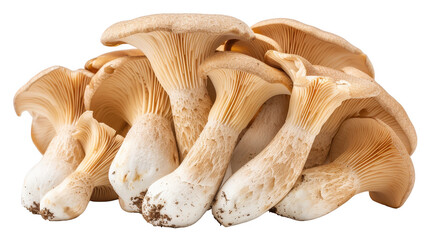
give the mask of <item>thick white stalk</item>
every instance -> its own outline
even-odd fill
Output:
[[[42,198],[40,207],[42,217],[47,220],[67,220],[75,218],[84,212],[90,200],[94,187],[93,181],[91,179],[91,175],[87,173],[75,171],[66,178],[63,182],[50,191]]]
[[[132,212],[141,212],[141,207],[143,198],[149,186],[158,179],[168,174],[178,167],[179,162],[176,144],[171,124],[171,120],[155,114],[144,114],[137,119],[133,124],[119,150],[115,157],[109,170],[109,180],[115,191],[121,199],[121,206],[125,211]]]
[[[184,89],[170,90],[167,92],[169,96],[172,112],[177,144],[179,152],[180,158],[183,161],[198,138],[208,120],[208,116],[212,105],[212,102],[208,94],[206,86],[205,85],[200,87],[192,89]]]
[[[41,160],[28,172],[24,180],[21,197],[22,205],[35,214],[39,213],[40,201],[46,193],[62,182],[65,178],[75,170],[84,157],[84,151],[80,143],[72,137],[74,126],[65,126],[57,132],[57,135],[53,138]]]
[[[359,183],[358,176],[349,169],[334,163],[329,164],[304,170],[300,178],[295,184],[293,188],[284,199],[271,210],[279,215],[299,220],[311,220],[322,216],[336,209],[352,197],[359,192]]]
[[[175,227],[181,227],[188,226],[194,223],[208,210],[225,173],[227,167],[238,136],[240,131],[218,122],[214,121],[209,121],[184,161],[174,172],[160,179],[150,186],[144,199],[142,212],[145,219],[153,225],[157,225]]]
[[[285,195],[293,186],[300,174],[311,148],[315,135],[310,132],[286,123],[267,147],[246,165],[231,176],[219,191],[215,202],[212,207],[213,214],[218,221],[225,226],[229,226],[238,223],[248,221],[257,217],[267,211],[285,196]]]

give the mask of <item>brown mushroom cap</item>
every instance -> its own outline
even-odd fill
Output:
[[[344,39],[336,35],[302,23],[291,19],[279,18],[261,21],[252,26],[252,30],[256,33],[267,36],[279,43],[285,53],[295,54],[304,57],[311,63],[315,65],[320,65],[340,70],[346,67],[354,67],[364,72],[374,78],[374,72],[373,67],[370,61],[362,51],[351,44]]]
[[[89,60],[85,63],[85,69],[93,73],[96,73],[102,66],[108,62],[117,58],[127,56],[143,56],[143,53],[138,49],[128,49],[126,50],[121,50],[109,52]]]

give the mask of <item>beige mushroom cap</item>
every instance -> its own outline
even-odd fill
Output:
[[[128,129],[141,114],[146,113],[154,113],[171,119],[171,111],[168,96],[158,82],[149,62],[147,58],[143,56],[125,56],[113,60],[105,64],[94,76],[90,83],[86,88],[85,95],[85,105],[86,109],[94,111],[94,117],[98,120],[107,124],[123,135],[127,134],[123,130]]]
[[[249,38],[253,37],[251,32],[248,31],[248,26],[243,22],[233,17],[222,15],[194,14],[156,14],[154,15],[144,16],[131,20],[119,22],[108,28],[103,34],[101,38],[102,43],[108,46],[112,46],[125,43],[121,41],[121,39],[137,33],[148,33],[154,31],[165,31],[175,33],[189,33],[198,32],[217,35],[225,35],[229,34],[236,35],[240,35],[245,38]]]
[[[373,67],[368,57],[359,49],[351,44],[343,38],[333,34],[291,19],[281,18],[276,19],[271,19],[262,21],[252,26],[252,30],[256,33],[267,36],[278,42],[286,53],[299,55],[305,58],[314,65],[320,65],[340,70],[346,67],[354,67],[364,72],[374,78],[374,72]]]
[[[275,50],[283,53],[283,48],[274,40],[266,36],[259,34],[255,33],[255,38],[251,40],[244,40],[232,39],[227,41],[224,46],[224,51],[229,51],[242,53],[253,57],[259,60],[263,61],[266,51],[271,50]]]
[[[120,57],[129,56],[141,56],[144,54],[138,49],[128,49],[126,50],[121,50],[109,52],[89,60],[85,63],[85,69],[93,73],[95,73],[105,64],[110,61]]]
[[[80,70],[72,71],[66,68],[58,66],[54,66],[44,70],[35,76],[16,92],[14,99],[14,107],[17,115],[20,116],[23,111],[27,111],[33,116],[32,131],[32,140],[40,152],[44,153],[49,143],[56,134],[60,127],[74,123],[84,111],[83,96],[84,90],[93,75],[90,71]]]
[[[390,128],[387,124],[377,119],[365,119],[353,118],[344,122],[333,141],[330,154],[330,159],[344,158],[347,166],[353,169],[360,179],[359,192],[370,191],[370,195],[373,200],[382,204],[392,207],[397,208],[403,205],[413,188],[415,176],[413,164],[407,151],[402,142],[397,136],[394,130]],[[356,152],[360,152],[362,156],[360,159],[356,158]]]

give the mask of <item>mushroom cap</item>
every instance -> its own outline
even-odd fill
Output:
[[[205,14],[156,14],[154,15],[149,15],[126,21],[118,22],[107,29],[103,34],[101,38],[102,43],[108,46],[112,46],[125,43],[121,41],[121,39],[137,33],[147,33],[155,31],[163,31],[175,33],[191,33],[198,32],[217,35],[229,35],[227,34],[242,36],[245,38],[249,38],[253,37],[253,33],[249,29],[247,25],[242,21],[230,16]]]
[[[40,152],[44,153],[52,138],[56,135],[58,128],[64,125],[73,124],[84,111],[83,96],[85,87],[90,81],[93,74],[88,71],[80,69],[81,70],[72,71],[66,68],[58,66],[54,66],[40,72],[16,92],[14,99],[14,107],[17,115],[20,116],[23,111],[28,111],[33,118],[32,129],[32,138],[34,143]]]
[[[35,114],[33,114],[33,118],[31,130],[31,135],[33,142],[40,153],[44,154],[49,144],[56,134],[56,132],[53,126],[49,120],[45,117],[41,115]]]
[[[265,62],[272,66],[283,69],[287,73],[294,83],[294,85],[303,85],[307,84],[307,77],[316,77],[321,76],[331,81],[335,81],[337,85],[343,85],[348,88],[349,98],[366,98],[376,96],[381,92],[378,87],[372,80],[358,78],[354,76],[346,74],[331,68],[323,66],[314,66],[304,58],[298,55],[282,53],[276,51],[270,50],[265,55]]]
[[[371,81],[379,87],[380,93],[374,97],[375,101],[382,107],[385,112],[394,118],[394,122],[388,119],[382,119],[378,116],[373,115],[370,111],[360,111],[358,115],[360,117],[376,117],[383,121],[387,124],[395,131],[398,136],[402,141],[408,151],[410,155],[414,152],[417,144],[417,135],[414,127],[405,110],[400,103],[393,98],[389,93],[371,78],[365,78],[365,73],[361,72],[357,69],[351,70],[347,71],[346,69],[345,73],[341,71],[334,71],[330,70],[331,74],[335,74],[336,77],[340,78],[347,75],[351,74],[354,76],[360,76],[359,78],[363,79],[367,79]],[[319,66],[314,66],[321,72],[323,72],[322,68],[323,69],[329,69]]]
[[[413,165],[407,150],[394,131],[385,123],[379,119],[365,118],[352,118],[343,122],[331,145],[330,158],[335,160],[345,153],[345,165],[353,169],[360,179],[360,188],[359,192],[370,191],[371,198],[375,201],[388,206],[396,208],[402,206],[413,188],[415,176]],[[361,157],[354,157],[359,148],[364,150]]]
[[[209,114],[209,119],[215,119],[231,126],[240,131],[247,125],[263,103],[273,96],[281,94],[290,94],[292,89],[292,82],[285,73],[266,64],[254,58],[241,53],[231,52],[219,52],[206,59],[199,68],[199,74],[200,78],[205,79],[209,77],[213,83],[216,90],[216,100]]]
[[[321,65],[340,70],[345,67],[354,67],[368,74],[369,76],[374,77],[374,72],[373,67],[368,57],[359,49],[351,44],[343,38],[333,34],[291,19],[280,18],[261,21],[252,26],[252,30],[256,33],[265,35],[278,42],[285,52],[299,55],[305,58],[314,65]]]
[[[217,69],[224,69],[241,71],[258,76],[260,78],[270,83],[281,83],[286,87],[288,92],[283,93],[286,94],[290,94],[293,84],[289,77],[283,72],[264,63],[259,60],[241,53],[231,52],[219,52],[204,61],[199,69],[199,75],[203,78],[207,78],[209,73],[210,72]]]
[[[113,60],[107,63],[95,74],[90,83],[86,88],[85,95],[85,108],[93,111],[96,119],[107,124],[119,132],[124,129],[129,129],[124,126],[131,126],[140,114],[150,113],[157,114],[167,118],[171,118],[171,111],[168,96],[158,82],[149,62],[147,58],[143,56],[125,56]]]
[[[109,52],[89,60],[85,63],[85,69],[93,73],[95,73],[105,64],[110,61],[120,57],[129,56],[143,56],[144,54],[138,49],[128,49],[126,50],[121,50]]]
[[[275,50],[283,53],[283,48],[274,40],[266,36],[259,34],[255,33],[255,38],[251,40],[244,40],[232,39],[227,41],[224,46],[224,51],[229,51],[242,53],[253,57],[259,60],[263,61],[266,51],[271,50]]]

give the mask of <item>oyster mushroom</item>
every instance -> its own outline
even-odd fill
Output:
[[[167,93],[170,99],[180,159],[184,159],[198,137],[207,121],[209,112],[212,105],[206,86],[206,80],[198,76],[199,65],[208,57],[214,54],[216,49],[228,39],[248,39],[253,38],[253,33],[247,25],[236,18],[220,15],[188,14],[157,14],[117,23],[108,28],[103,34],[101,40],[103,44],[110,46],[126,43],[130,44],[138,48],[147,56],[160,83]]]
[[[375,201],[390,207],[397,208],[403,205],[412,190],[414,182],[414,168],[406,148],[393,130],[386,124],[379,120],[370,118],[353,118],[345,121],[341,126],[331,145],[330,158],[335,159],[330,163],[325,165],[303,170],[301,178],[294,187],[282,201],[276,205],[275,212],[280,215],[300,220],[308,220],[320,217],[336,209],[358,193],[369,191],[371,198]]]
[[[152,184],[149,188],[143,202],[142,212],[145,219],[153,225],[176,227],[189,226],[197,221],[209,207],[225,173],[227,167],[238,136],[241,131],[248,123],[262,104],[271,97],[278,94],[288,94],[291,89],[291,81],[283,72],[271,67],[256,59],[242,54],[230,52],[220,52],[205,61],[200,68],[202,78],[210,78],[216,89],[216,100],[210,112],[208,121],[198,139],[187,156],[176,170]]]
[[[77,120],[84,111],[83,97],[85,88],[92,76],[90,72],[83,70],[72,71],[63,67],[56,66],[46,69],[34,77],[16,93],[14,100],[14,105],[17,115],[21,115],[22,111],[27,111],[34,117],[32,132],[33,140],[37,139],[35,142],[39,149],[46,149],[42,158],[27,174],[24,180],[22,191],[22,205],[34,213],[39,213],[40,199],[50,190],[63,181],[65,177],[72,173],[84,157],[84,152],[82,146],[72,135]]]
[[[173,171],[179,164],[177,149],[172,127],[172,116],[168,96],[157,80],[147,58],[143,56],[134,57],[120,57],[105,64],[93,77],[85,92],[85,104],[87,109],[94,111],[94,115],[97,120],[111,122],[123,122],[131,126],[118,153],[113,161],[109,171],[109,180],[119,197],[121,206],[127,212],[141,212],[141,205],[142,199],[149,186],[159,178]]]
[[[337,107],[345,100],[355,98],[366,98],[375,96],[380,92],[376,85],[368,80],[356,78],[348,75],[343,76],[348,78],[339,78],[327,76],[331,70],[327,69],[323,72],[313,67],[308,61],[296,55],[286,54],[273,51],[269,51],[266,56],[269,63],[282,68],[291,78],[294,84],[290,99],[288,114],[284,125],[266,148],[229,178],[218,192],[212,210],[215,217],[222,225],[228,226],[248,221],[262,215],[280,201],[290,190],[301,173],[314,140],[322,127]]]
[[[108,178],[108,170],[113,159],[123,140],[122,136],[116,134],[115,130],[104,124],[96,121],[92,116],[92,112],[88,111],[81,115],[76,125],[76,130],[73,134],[76,139],[81,143],[85,152],[85,157],[76,169],[69,175],[57,186],[45,194],[41,201],[40,207],[41,211],[40,213],[44,219],[51,220],[68,220],[77,217],[83,213],[87,206],[93,193],[94,187],[102,187],[103,191],[99,191],[98,194],[104,194],[103,198],[116,198],[117,196],[110,184]]]

